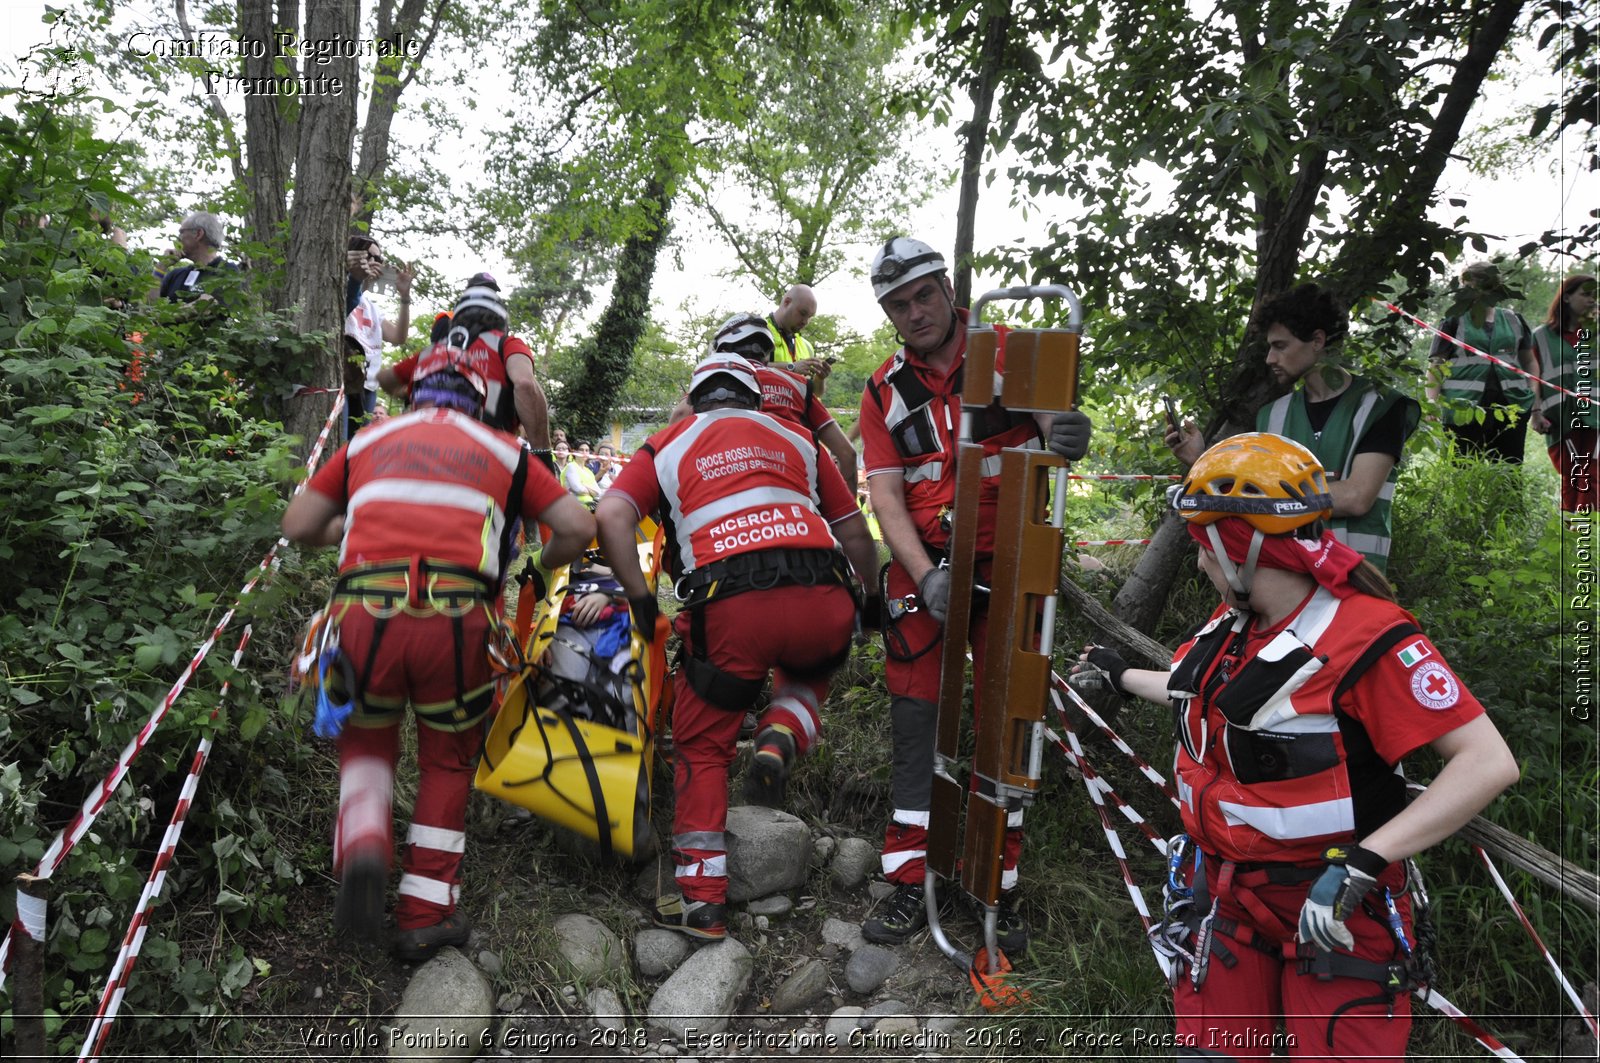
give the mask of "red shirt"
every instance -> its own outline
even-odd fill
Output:
[[[520,424],[511,395],[511,388],[506,366],[511,357],[525,357],[534,366],[534,356],[524,341],[507,333],[499,333],[499,347],[498,352],[484,337],[492,337],[498,333],[485,333],[474,339],[465,352],[465,361],[481,374],[487,385],[485,411],[499,419],[499,426],[514,433]],[[409,387],[412,383],[419,360],[437,343],[396,363],[393,370],[397,377]]]
[[[768,549],[834,549],[836,542],[828,526],[857,513],[855,498],[832,463],[818,460],[815,443],[773,418],[747,409],[721,409],[682,420],[646,440],[606,492],[626,498],[641,516],[661,508],[671,525],[679,572],[686,572],[717,559]]]
[[[773,366],[755,365],[755,374],[762,390],[761,411],[798,427],[814,436],[835,421],[811,390],[809,380],[800,374]]]
[[[502,556],[512,517],[534,518],[567,494],[541,463],[529,461],[515,438],[451,409],[431,407],[386,420],[361,432],[314,475],[307,486],[337,503],[348,516],[339,556],[341,572],[358,565],[424,558],[470,568],[497,582],[501,579]],[[516,471],[521,464],[528,466],[520,500],[509,498]]]
[[[903,348],[881,365],[868,382],[861,400],[859,423],[867,478],[890,472],[903,474],[906,508],[922,541],[934,550],[942,550],[950,537],[944,519],[955,502],[955,470],[961,420],[962,372],[966,363],[968,310],[958,308],[959,349],[948,372],[941,373],[925,364],[916,353]],[[999,480],[997,469],[985,472],[980,489],[976,555],[981,559],[993,556]],[[1040,434],[1031,416],[1016,415],[1015,424],[981,440],[986,458],[995,458],[1004,447],[1040,446]],[[1003,373],[1007,329],[997,325],[996,375]],[[924,452],[909,456],[895,442],[896,437],[916,440]],[[915,389],[930,395],[925,405],[910,407],[904,393]]]

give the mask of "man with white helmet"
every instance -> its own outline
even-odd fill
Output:
[[[550,448],[547,399],[535,376],[534,354],[523,340],[507,332],[508,314],[494,277],[486,272],[473,275],[455,306],[446,338],[434,346],[447,346],[463,352],[468,363],[486,380],[489,390],[484,420],[494,426],[514,433],[520,427],[531,445],[548,460]],[[420,357],[427,355],[427,349],[379,372],[379,383],[389,394],[404,395],[408,393]]]
[[[792,365],[773,365],[774,343],[766,321],[752,313],[738,313],[727,319],[712,337],[711,352],[737,354],[752,362],[761,390],[761,411],[786,422],[811,435],[818,446],[826,448],[832,456],[845,482],[852,485],[856,481],[857,457],[851,442],[819,399],[813,379],[796,371]],[[673,412],[673,421],[689,414],[689,406],[686,398]]]
[[[727,778],[742,720],[772,673],[774,694],[758,721],[754,758],[745,783],[747,798],[764,805],[781,804],[791,766],[818,740],[830,675],[847,656],[857,605],[844,559],[867,589],[862,612],[872,622],[880,604],[872,580],[877,555],[852,493],[829,462],[820,460],[811,438],[758,411],[762,393],[750,362],[735,354],[711,354],[697,366],[689,391],[694,414],[647,439],[597,505],[600,545],[629,599],[636,628],[653,633],[659,609],[639,567],[634,528],[642,516],[658,511],[667,533],[669,566],[684,606],[674,622],[684,648],[676,674],[673,719],[675,774],[673,857],[680,896],[658,898],[654,919],[662,926],[707,940],[726,936]]]
[[[882,853],[882,873],[897,889],[862,926],[867,940],[890,944],[901,943],[926,924],[923,887],[943,631],[950,586],[946,557],[953,504],[968,312],[956,306],[944,258],[926,243],[903,236],[888,239],[872,261],[871,280],[875,295],[905,344],[869,379],[862,396],[860,421],[871,503],[893,557],[888,574],[888,599],[904,605],[885,625],[886,681],[890,693],[893,747],[892,814]],[[1074,461],[1086,452],[1092,425],[1082,412],[1048,415],[1013,414],[996,405],[979,417],[974,440],[991,456],[1006,448],[1044,446]],[[1019,953],[1027,944],[1027,926],[1015,912],[1012,895],[1021,843],[1021,814],[1015,813],[1004,846],[999,942],[1007,953]],[[976,555],[978,583],[986,586],[994,552],[998,475],[985,475],[980,495]],[[981,682],[987,621],[987,595],[975,594],[970,633],[976,683]],[[1001,329],[996,371],[1004,371],[1005,329]]]

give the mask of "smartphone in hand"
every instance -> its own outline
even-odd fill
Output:
[[[1170,431],[1180,431],[1180,423],[1176,404],[1173,398],[1165,394],[1162,398],[1165,409],[1165,415]]]

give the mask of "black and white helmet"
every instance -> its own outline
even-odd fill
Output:
[[[508,314],[497,285],[491,276],[485,273],[480,273],[471,278],[453,310],[452,319],[459,325],[466,311],[466,322],[479,325],[480,329],[505,329],[508,322]]]
[[[872,263],[870,277],[875,297],[880,303],[889,293],[913,280],[932,274],[945,275],[947,268],[944,258],[928,244],[910,237],[896,236],[887,240],[877,253]]]
[[[730,353],[763,363],[770,362],[774,356],[775,344],[765,321],[762,317],[749,313],[738,313],[726,320],[714,334],[709,354]]]

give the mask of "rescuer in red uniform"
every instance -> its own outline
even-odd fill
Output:
[[[1173,500],[1199,547],[1199,565],[1223,599],[1208,623],[1176,652],[1171,671],[1130,669],[1114,650],[1087,646],[1082,661],[1105,672],[1115,690],[1176,708],[1178,791],[1185,834],[1175,840],[1167,912],[1155,941],[1177,965],[1174,993],[1179,1058],[1264,1059],[1285,1048],[1291,1060],[1404,1059],[1410,1024],[1410,990],[1425,979],[1404,861],[1457,831],[1519,776],[1516,760],[1481,706],[1406,612],[1376,568],[1326,528],[1334,508],[1324,471],[1310,450],[1280,435],[1251,433],[1223,439],[1198,458]],[[1432,784],[1408,803],[1400,760],[1426,744],[1444,761]]]
[[[465,812],[482,726],[496,683],[486,651],[498,621],[501,588],[518,520],[540,520],[553,530],[542,557],[552,567],[575,559],[594,536],[594,520],[512,436],[482,424],[486,383],[447,346],[435,346],[419,361],[412,400],[416,410],[368,428],[334,456],[291,503],[282,521],[286,536],[305,544],[339,546],[340,573],[326,621],[338,639],[318,688],[343,703],[332,710],[349,714],[327,729],[338,733],[341,791],[333,858],[340,883],[335,928],[371,940],[380,933],[386,883],[393,854],[391,800],[401,718],[408,703],[417,719],[419,785],[402,865],[393,949],[403,959],[420,962],[444,945],[465,943],[470,924],[456,906],[465,836]]]
[[[882,873],[897,889],[861,927],[869,942],[900,944],[926,924],[923,886],[944,620],[949,594],[949,572],[945,565],[955,482],[969,311],[956,307],[944,260],[927,243],[897,236],[880,248],[870,271],[874,293],[905,344],[871,376],[864,390],[859,421],[872,507],[893,557],[888,574],[888,600],[898,603],[885,621],[886,681],[890,695],[893,744],[892,813],[882,853]],[[976,549],[978,583],[987,587],[994,549],[1000,449],[1043,446],[1074,461],[1086,453],[1091,429],[1089,418],[1077,411],[1053,416],[1016,414],[994,405],[978,416],[974,439],[986,452]],[[1005,848],[998,926],[1000,947],[1013,956],[1027,947],[1028,929],[1013,905],[1021,840],[1021,811],[1012,813]],[[970,633],[976,684],[981,682],[987,622],[987,595],[975,594]],[[1003,373],[1005,330],[1001,330],[996,373]]]
[[[727,770],[733,759],[740,723],[772,672],[773,697],[758,721],[754,756],[745,784],[747,798],[765,805],[781,804],[791,766],[818,740],[829,678],[847,655],[857,607],[844,557],[861,581],[871,584],[877,553],[853,497],[831,462],[819,459],[812,439],[757,411],[762,395],[752,365],[737,355],[711,354],[697,366],[689,392],[694,414],[647,439],[604,496],[597,507],[601,547],[629,599],[636,627],[651,631],[659,608],[639,568],[634,528],[642,516],[659,511],[668,536],[669,560],[683,608],[674,622],[684,648],[676,676],[672,727],[675,765],[674,861],[680,896],[657,900],[656,923],[702,939],[725,937]],[[862,609],[864,623],[874,623],[880,600],[870,585]]]

